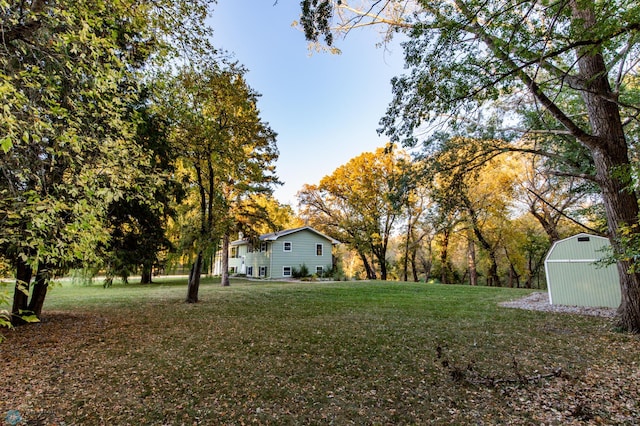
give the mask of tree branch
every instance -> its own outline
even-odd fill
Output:
[[[559,214],[572,222],[585,229],[597,235],[601,235],[603,234],[599,231],[587,226],[576,220],[572,218],[551,204],[530,188],[525,188],[539,200]]]

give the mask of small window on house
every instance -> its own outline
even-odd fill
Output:
[[[265,266],[260,266],[259,269],[259,277],[266,277],[267,275],[267,267]]]
[[[590,238],[588,237],[578,237],[578,242],[589,242],[590,240]]]
[[[323,254],[323,244],[319,243],[317,244],[316,245],[316,255],[318,256],[322,256]]]
[[[229,268],[229,273],[234,274],[237,272],[237,268],[234,266],[233,266]]]
[[[283,269],[283,277],[290,277],[292,274],[292,268],[289,266],[284,266]]]
[[[283,241],[283,251],[287,252],[291,252],[292,250],[292,242],[285,241],[284,243]]]
[[[323,277],[323,273],[324,269],[323,266],[316,266],[316,276],[321,277]]]
[[[267,242],[261,242],[260,249],[261,252],[266,252],[267,250]]]
[[[238,256],[238,248],[236,247],[231,247],[231,253],[230,257],[233,258],[237,258]]]
[[[248,266],[246,269],[246,275],[249,276],[253,276],[253,268],[252,266]]]

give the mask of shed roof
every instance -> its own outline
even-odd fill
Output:
[[[581,262],[593,262],[601,259],[607,255],[606,252],[610,246],[609,238],[583,233],[581,233],[555,242],[546,257],[545,262]]]

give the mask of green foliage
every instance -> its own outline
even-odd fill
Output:
[[[0,242],[3,256],[14,266],[24,261],[31,270],[43,269],[63,271],[70,267],[100,262],[110,239],[107,215],[114,203],[147,198],[157,183],[157,174],[149,173],[150,149],[136,134],[141,114],[133,108],[141,99],[141,82],[152,72],[163,66],[163,59],[174,62],[182,51],[210,50],[207,41],[189,40],[196,34],[201,36],[209,33],[204,21],[211,1],[175,2],[166,0],[141,2],[129,0],[111,2],[89,0],[73,2],[1,2],[0,89],[0,142],[3,152],[0,158],[0,226],[3,230]]]
[[[390,237],[395,223],[401,215],[409,189],[408,184],[410,171],[405,165],[405,153],[388,148],[379,148],[374,152],[363,153],[338,168],[330,175],[324,177],[318,185],[305,185],[298,195],[299,203],[303,209],[301,214],[309,218],[315,226],[337,239],[347,244],[362,257],[370,259],[371,264],[367,271],[368,278],[374,278],[375,261],[378,265],[382,279],[386,279],[386,255]]]
[[[0,281],[0,329],[4,328],[11,329],[12,327],[10,309],[9,311],[10,298],[9,287],[9,283],[4,281]],[[4,339],[4,335],[0,332],[0,344]]]
[[[21,320],[27,323],[36,323],[41,321],[33,311],[25,310],[19,310],[17,314],[13,314],[18,316]]]
[[[330,19],[332,15],[333,9],[330,1],[326,0],[304,0],[300,2],[302,10],[301,21],[305,34],[305,37],[310,40],[317,40],[321,35],[329,46],[333,44],[333,36],[330,30]]]
[[[18,6],[12,6],[6,10],[9,26],[2,28],[5,42],[0,53],[3,87],[11,88],[12,97],[4,97],[6,120],[0,131],[11,139],[12,148],[3,155],[0,164],[2,173],[0,210],[4,212],[2,226],[6,230],[0,242],[13,263],[18,256],[26,257],[34,268],[40,261],[61,268],[74,262],[97,260],[95,247],[106,240],[103,219],[108,203],[121,197],[123,188],[132,184],[136,177],[135,163],[144,154],[134,145],[126,144],[131,135],[131,122],[127,120],[123,103],[135,96],[135,82],[131,67],[137,60],[136,43],[126,44],[119,37],[119,31],[126,33],[138,32],[141,22],[117,19],[128,14],[123,4],[111,6],[101,2],[76,2],[64,8],[55,3],[33,2],[31,10],[19,10]],[[20,138],[14,137],[19,128]]]
[[[216,250],[220,241],[228,239],[230,234],[241,230],[250,236],[252,229],[266,223],[266,208],[254,196],[271,194],[274,185],[278,184],[273,163],[277,159],[276,134],[261,118],[257,105],[258,94],[247,84],[242,67],[220,63],[191,64],[180,69],[178,73],[164,82],[161,109],[172,124],[169,137],[178,156],[177,174],[184,188],[188,189],[183,203],[179,206],[176,227],[176,245],[181,248],[183,253],[193,255],[198,259],[202,253]],[[195,298],[197,291],[190,291],[190,298]],[[227,276],[225,270],[223,274],[226,284]],[[201,275],[198,269],[194,276]]]
[[[144,89],[139,101],[131,107],[131,113],[136,119],[136,129],[135,142],[150,154],[137,167],[142,173],[142,178],[138,179],[135,186],[128,189],[122,198],[111,203],[108,210],[107,223],[110,234],[104,262],[108,275],[119,276],[124,279],[142,269],[143,273],[143,280],[150,280],[152,268],[161,262],[161,257],[173,248],[165,233],[166,221],[175,212],[170,207],[175,199],[179,197],[180,190],[179,183],[172,179],[175,171],[175,155],[170,146],[168,135],[169,123],[158,114],[150,102],[148,90]]]
[[[626,262],[630,265],[628,273],[636,273],[640,272],[640,234],[636,228],[626,225],[620,229],[620,235],[615,243],[619,248],[618,253],[608,253],[608,256],[604,259],[604,264],[610,264],[621,260]]]
[[[451,130],[458,124],[464,127],[467,118],[482,106],[494,106],[497,99],[508,101],[505,107],[513,110],[514,101],[521,101],[516,89],[527,85],[528,80],[534,81],[540,91],[552,93],[554,100],[578,126],[585,126],[585,106],[579,90],[587,90],[581,85],[571,85],[571,89],[566,84],[567,74],[575,75],[575,62],[571,54],[581,45],[601,48],[610,66],[618,66],[625,80],[613,82],[623,90],[621,96],[631,99],[636,88],[630,87],[625,73],[634,62],[637,53],[632,46],[638,42],[632,33],[639,20],[638,5],[627,1],[613,1],[594,9],[597,24],[586,31],[582,30],[566,2],[549,8],[542,2],[524,2],[516,4],[500,1],[490,3],[465,0],[455,2],[456,8],[448,1],[421,2],[423,14],[408,18],[413,25],[408,33],[410,41],[405,44],[405,58],[410,74],[393,79],[394,100],[381,124],[393,141],[405,140],[408,144],[416,144],[416,132],[426,125],[438,123],[444,113],[453,120]],[[558,129],[557,116],[544,115],[552,120],[537,128]],[[504,115],[505,120],[512,121],[517,117],[513,113]],[[539,105],[531,108],[539,116]],[[632,113],[633,107],[621,109]]]
[[[311,275],[308,268],[305,264],[301,264],[299,269],[294,267],[292,269],[292,277],[295,278],[306,278],[311,276]]]

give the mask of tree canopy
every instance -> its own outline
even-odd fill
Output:
[[[140,115],[134,107],[140,99],[143,77],[149,69],[161,65],[169,52],[178,53],[178,49],[202,49],[202,43],[190,37],[207,33],[202,21],[211,2],[130,1],[108,2],[89,0],[72,2],[35,0],[27,2],[0,2],[1,35],[3,42],[0,47],[0,98],[3,104],[0,132],[2,179],[0,183],[0,222],[3,232],[0,242],[4,256],[14,265],[17,281],[13,310],[15,316],[28,309],[39,315],[50,277],[74,265],[98,261],[98,246],[107,244],[109,235],[106,219],[109,206],[126,198],[145,200],[145,191],[151,191],[154,185],[142,164],[149,164],[147,149],[134,140]],[[36,284],[28,305],[28,289],[34,274]]]
[[[305,185],[298,195],[299,203],[302,208],[302,214],[317,222],[314,224],[335,238],[349,244],[359,255],[365,267],[367,277],[373,279],[377,278],[377,270],[381,279],[387,280],[387,250],[394,226],[404,207],[402,199],[405,194],[404,177],[407,170],[401,165],[408,160],[406,154],[379,147],[375,152],[366,152],[352,159],[344,165],[339,167],[330,175],[323,178],[319,185]]]
[[[256,104],[258,95],[246,82],[243,69],[237,67],[214,64],[203,67],[185,67],[167,84],[165,93],[166,113],[173,123],[172,137],[174,149],[180,153],[180,160],[186,171],[185,178],[188,186],[192,188],[194,206],[198,213],[192,217],[191,245],[196,255],[189,286],[188,301],[195,302],[204,252],[217,252],[219,241],[223,240],[222,252],[226,253],[226,245],[231,231],[239,228],[242,221],[236,213],[246,207],[251,194],[270,193],[277,181],[273,164],[279,154],[275,144],[276,134],[261,118]],[[223,277],[228,272],[223,266]]]

